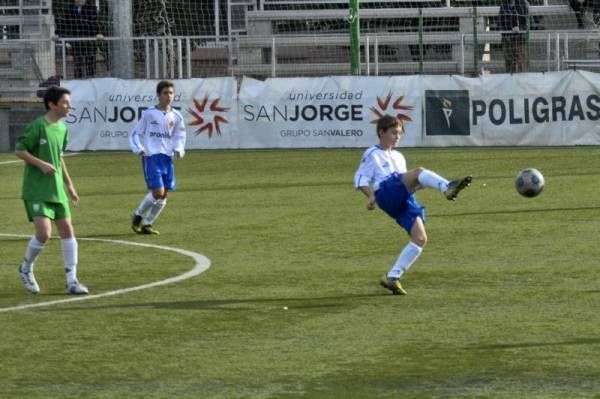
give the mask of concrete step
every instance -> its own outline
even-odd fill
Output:
[[[0,71],[0,99],[2,102],[16,100],[16,101],[25,100],[24,101],[38,99],[36,94],[39,87],[39,82],[36,80],[8,78],[4,77]]]

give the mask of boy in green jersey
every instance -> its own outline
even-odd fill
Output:
[[[22,195],[28,217],[35,225],[35,233],[29,241],[23,261],[18,270],[26,290],[35,294],[39,293],[40,289],[33,272],[33,265],[52,233],[52,220],[54,220],[60,236],[67,283],[67,293],[79,295],[88,293],[88,289],[77,280],[78,247],[70,217],[69,198],[77,205],[79,197],[74,187],[62,156],[67,144],[67,128],[61,119],[68,115],[70,108],[70,93],[67,89],[59,87],[49,87],[44,96],[44,103],[47,113],[26,126],[24,134],[17,141],[15,155],[26,162],[24,173]]]

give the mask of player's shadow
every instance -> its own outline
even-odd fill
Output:
[[[489,215],[521,214],[529,214],[538,212],[541,213],[560,212],[577,211],[582,211],[599,210],[600,206],[596,206],[594,207],[574,207],[552,208],[547,208],[531,209],[531,208],[515,210],[496,210],[480,212],[462,212],[441,214],[432,213],[431,216],[434,217],[453,217]]]
[[[583,345],[592,345],[600,343],[600,337],[592,337],[590,338],[576,338],[568,340],[553,342],[523,342],[519,343],[497,344],[475,346],[470,348],[475,350],[502,349],[508,349],[531,348],[535,347],[558,346]]]
[[[366,294],[322,297],[302,298],[260,298],[246,299],[212,300],[174,301],[166,302],[147,302],[84,306],[74,306],[62,308],[61,311],[77,310],[106,309],[145,308],[176,310],[229,311],[233,312],[254,310],[259,311],[269,308],[274,308],[281,309],[286,306],[289,311],[307,309],[325,309],[346,308],[353,305],[344,301],[363,298],[371,298],[385,296],[392,298],[392,294],[378,293],[376,294]],[[44,311],[54,311],[49,308]]]

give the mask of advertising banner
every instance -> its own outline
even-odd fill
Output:
[[[113,78],[65,81],[62,85],[71,91],[72,110],[65,121],[69,130],[69,140],[68,149],[73,151],[88,150],[129,150],[129,135],[144,110],[157,104],[156,86],[159,80],[125,80]],[[237,86],[234,78],[210,78],[201,79],[175,80],[175,107],[180,111],[185,119],[187,131],[187,148],[228,148],[237,146],[235,132],[237,117]],[[219,141],[211,139],[219,136]]]
[[[425,116],[423,146],[468,146],[477,145],[490,146],[541,145],[600,145],[600,74],[580,71],[562,71],[564,72],[488,75],[478,78],[468,78],[457,76],[423,76],[423,83]]]
[[[405,147],[439,146],[599,145],[600,139],[600,74],[578,71],[563,71],[550,73],[502,74],[470,78],[459,76],[409,76],[387,77],[353,76],[310,78],[275,78],[262,81],[244,77],[238,92],[237,83],[233,78],[175,80],[175,107],[181,111],[187,125],[187,149],[270,148],[367,147],[377,142],[375,123],[382,114],[392,114],[404,121],[406,133],[400,144]],[[144,110],[158,103],[155,91],[157,80],[125,80],[108,78],[65,82],[65,86],[71,90],[73,109],[65,120],[70,130],[69,150],[129,150],[128,136]]]
[[[243,80],[239,95],[239,123],[240,143],[243,147],[256,148],[270,147],[281,148],[316,147],[366,147],[378,142],[374,124],[382,114],[392,114],[405,121],[406,135],[403,142],[410,147],[421,143],[421,123],[420,79],[417,75],[404,77],[339,77],[268,79],[264,82],[247,78]]]

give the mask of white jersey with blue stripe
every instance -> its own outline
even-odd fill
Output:
[[[385,180],[391,175],[396,172],[401,174],[407,172],[406,161],[403,155],[399,152],[394,150],[388,151],[383,150],[378,144],[367,149],[363,155],[359,166],[355,174],[354,179],[355,188],[370,186],[375,192],[379,187],[380,183]]]
[[[157,154],[164,154],[172,157],[175,150],[183,156],[186,138],[186,133],[184,119],[180,112],[173,108],[166,112],[155,106],[144,111],[141,118],[132,131],[129,137],[130,145],[133,152],[138,154],[143,151],[146,156],[151,156]]]

